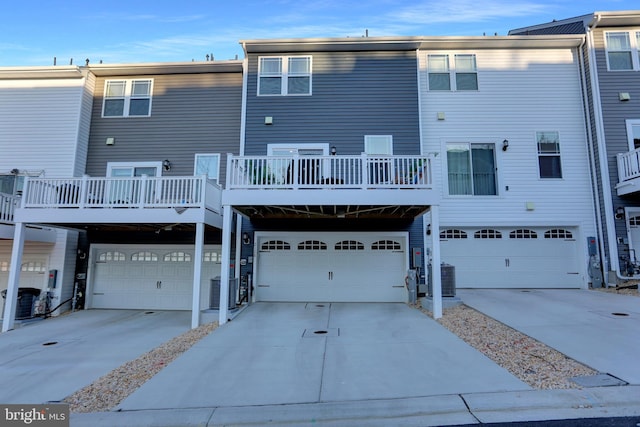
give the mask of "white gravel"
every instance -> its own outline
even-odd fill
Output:
[[[77,391],[63,401],[70,405],[70,411],[76,413],[99,412],[111,410],[143,384],[180,355],[186,351],[197,342],[217,328],[217,322],[213,322],[188,331],[183,334],[172,339],[134,360],[127,362],[94,382],[90,385]]]
[[[552,389],[581,388],[576,384],[568,379],[577,376],[596,375],[596,371],[574,360],[534,339],[503,324],[465,305],[460,305],[443,311],[443,317],[437,320],[441,324],[470,345],[484,354],[496,363],[532,387],[538,389]],[[431,316],[429,312],[423,309],[425,313]]]

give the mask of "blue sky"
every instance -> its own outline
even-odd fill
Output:
[[[212,53],[216,59],[243,58],[243,52],[237,40],[244,39],[328,37],[361,37],[367,29],[369,36],[458,36],[492,34],[506,35],[510,29],[602,11],[640,9],[637,0],[582,1],[520,0],[367,0],[363,1],[339,0],[294,1],[290,0],[127,0],[86,1],[70,0],[21,0],[4,3],[0,21],[0,66],[50,66],[56,56],[58,65],[67,65],[72,57],[75,64],[83,64],[87,57],[94,63],[171,62],[178,61],[205,60],[205,56]]]

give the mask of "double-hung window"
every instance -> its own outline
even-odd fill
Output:
[[[455,54],[451,56],[447,54],[428,54],[427,59],[428,85],[430,91],[474,91],[478,90],[478,80],[475,54]]]
[[[538,155],[539,170],[540,178],[545,179],[562,178],[562,174],[560,150],[559,133],[554,131],[552,132],[536,132]]]
[[[495,159],[495,145],[488,143],[449,143],[447,146],[447,156],[448,186],[450,195],[497,195],[497,185]]]
[[[608,70],[613,71],[621,71],[640,70],[640,31],[616,31],[614,32],[606,32],[605,37],[607,57]]]
[[[283,57],[259,57],[258,84],[258,95],[276,96],[295,95],[311,95],[311,90],[312,66],[310,56],[287,56]]]
[[[141,79],[139,80],[106,80],[105,85],[104,97],[102,117],[146,117],[151,115],[151,98],[153,81],[150,79]]]

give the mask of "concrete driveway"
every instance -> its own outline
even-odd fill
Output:
[[[218,407],[349,401],[376,399],[392,399],[449,394],[527,390],[528,386],[453,335],[432,319],[404,304],[382,303],[359,304],[351,303],[259,303],[251,306],[233,320],[206,337],[122,402],[118,409],[129,410]]]
[[[640,385],[640,297],[620,295],[589,290],[534,289],[530,290],[504,289],[484,289],[482,290],[459,290],[458,294],[465,304],[534,338],[576,360],[602,373],[607,373],[634,385]]]
[[[35,322],[15,330],[0,334],[0,402],[7,404],[15,403],[22,404],[30,403],[37,404],[59,401],[94,381],[127,361],[134,359],[164,342],[190,329],[190,312],[167,311],[151,312],[128,310],[86,310]]]

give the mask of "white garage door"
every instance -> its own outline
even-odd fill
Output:
[[[441,262],[455,266],[456,286],[460,288],[578,288],[582,286],[583,279],[579,261],[579,254],[575,229],[559,227],[485,228],[447,228],[440,231]]]
[[[404,282],[408,266],[407,243],[407,233],[348,233],[327,232],[323,233],[256,233],[257,254],[256,293],[256,300],[263,301],[357,302],[406,302],[408,297]]]
[[[48,255],[34,255],[24,254],[22,258],[22,262],[19,283],[19,288],[29,288],[44,289],[47,284],[48,275],[47,262]],[[0,291],[8,289],[8,279],[10,267],[10,254],[4,255],[0,254]]]
[[[193,246],[182,245],[178,246],[156,245],[92,245],[93,263],[91,301],[91,308],[190,310],[192,302],[193,271],[194,265],[193,258],[194,250]],[[207,246],[204,248],[202,279],[203,298],[208,298],[209,280],[220,275],[221,266],[220,245]]]

